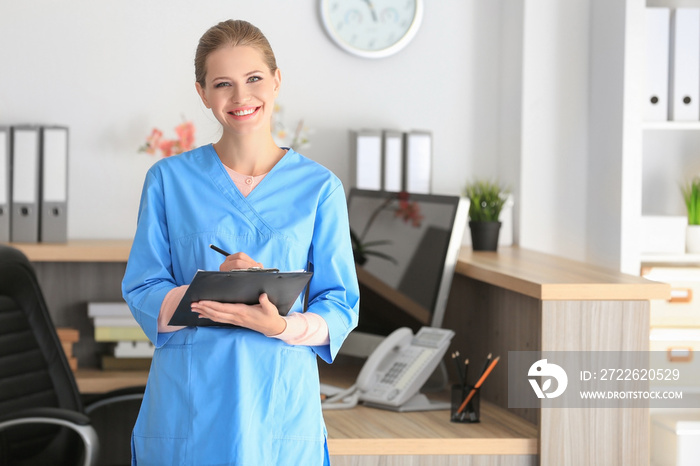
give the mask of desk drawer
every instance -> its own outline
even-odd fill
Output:
[[[652,328],[650,332],[650,349],[651,353],[650,368],[655,369],[680,369],[681,379],[668,385],[700,388],[700,370],[696,370],[700,363],[700,328]]]
[[[654,267],[643,270],[643,274],[645,278],[670,284],[672,288],[672,295],[670,300],[651,300],[650,313],[651,327],[700,327],[700,268],[688,267]]]

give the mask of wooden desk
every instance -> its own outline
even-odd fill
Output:
[[[518,248],[500,248],[498,252],[475,252],[463,247],[459,258],[443,325],[456,331],[450,351],[458,350],[470,357],[484,357],[488,352],[504,357],[511,351],[647,351],[649,343],[649,300],[670,298],[670,286],[581,263]],[[649,414],[647,409],[631,408],[627,409],[510,409],[510,411],[538,426],[540,465],[564,466],[571,465],[649,465]],[[505,409],[508,403],[507,365],[493,372],[482,389],[481,397]]]
[[[65,243],[8,243],[9,245],[22,251],[28,258],[32,262],[91,262],[102,263],[111,262],[126,263],[131,248],[132,240],[71,240]]]
[[[423,466],[436,465],[466,466],[487,465],[532,466],[536,465],[537,445],[537,430],[536,426],[491,403],[481,403],[481,422],[474,424],[453,423],[449,421],[449,410],[407,413],[401,413],[360,406],[348,410],[323,411],[328,431],[328,446],[333,466],[358,466],[401,465]],[[364,361],[340,355],[332,366],[319,361],[319,370],[322,382],[342,387],[348,387],[353,383]],[[446,398],[447,393],[428,394],[432,398]]]

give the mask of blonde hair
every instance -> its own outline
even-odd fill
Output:
[[[206,76],[206,60],[211,53],[225,46],[248,46],[256,48],[261,54],[272,74],[277,70],[275,55],[268,41],[259,28],[243,20],[228,20],[219,23],[207,30],[201,38],[197,47],[194,61],[196,81],[204,88]]]

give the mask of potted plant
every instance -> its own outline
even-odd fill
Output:
[[[501,223],[498,218],[507,199],[508,191],[497,183],[485,180],[477,180],[467,185],[464,190],[464,195],[470,200],[469,213],[469,225],[471,232],[473,250],[496,251]]]
[[[681,187],[682,192],[687,209],[687,216],[688,224],[686,232],[686,252],[691,253],[700,253],[700,177],[696,176],[689,182],[685,185]]]

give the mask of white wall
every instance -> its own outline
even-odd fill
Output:
[[[434,133],[433,185],[435,193],[459,194],[467,181],[476,177],[497,178],[511,186],[515,195],[514,240],[524,248],[633,271],[634,217],[641,201],[634,193],[640,176],[633,159],[640,154],[638,128],[628,114],[635,91],[624,86],[637,58],[628,54],[639,31],[625,30],[629,14],[642,12],[644,0],[427,0],[423,25],[412,43],[398,55],[377,61],[357,58],[340,50],[326,37],[318,15],[318,0],[199,0],[123,0],[118,2],[27,0],[0,5],[0,64],[0,126],[20,123],[65,124],[71,129],[69,238],[130,238],[134,231],[137,206],[144,174],[155,158],[136,151],[155,125],[170,135],[183,116],[196,122],[198,145],[218,140],[218,125],[194,92],[192,59],[198,38],[211,24],[232,17],[250,20],[265,32],[277,54],[284,81],[278,102],[284,107],[286,124],[293,125],[302,117],[313,130],[311,145],[302,152],[330,168],[349,185],[349,130],[362,128],[429,129]]]
[[[435,159],[432,185],[437,193],[458,194],[469,177],[498,175],[501,11],[501,1],[457,0],[426,1],[424,24],[412,43],[398,55],[377,61],[356,58],[335,47],[325,35],[318,17],[316,0],[198,0],[123,0],[110,2],[87,0],[25,0],[0,4],[0,125],[27,123],[68,125],[70,130],[69,238],[129,238],[133,234],[138,200],[145,171],[156,159],[136,151],[155,125],[171,136],[183,116],[196,122],[198,145],[217,140],[217,124],[195,94],[192,62],[197,40],[208,27],[223,19],[242,18],[259,26],[271,41],[283,74],[283,87],[279,98],[289,125],[301,117],[314,130],[310,147],[302,152],[336,172],[345,183],[349,183],[348,129],[363,127],[433,130]]]
[[[525,2],[522,68],[522,139],[520,161],[520,224],[519,244],[525,248],[554,253],[580,259],[584,257],[585,249],[587,178],[586,162],[588,153],[589,21],[589,0],[533,0]]]

